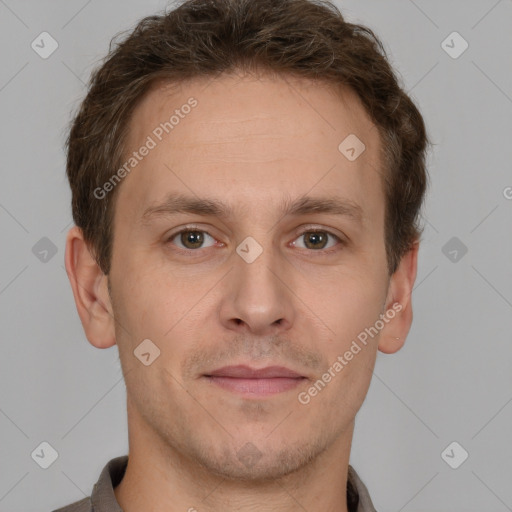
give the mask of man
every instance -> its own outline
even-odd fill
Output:
[[[334,5],[306,0],[190,0],[168,14],[145,18],[125,40],[116,46],[93,76],[91,86],[70,130],[67,167],[75,224],[67,237],[66,266],[85,334],[94,347],[105,348],[117,344],[127,390],[129,455],[108,462],[90,496],[59,511],[310,511],[365,512],[375,510],[367,489],[349,462],[355,417],[366,396],[378,350],[392,354],[402,347],[412,322],[411,294],[416,275],[420,229],[417,223],[426,185],[425,153],[428,143],[422,116],[395,79],[379,40],[367,27],[346,23]]]

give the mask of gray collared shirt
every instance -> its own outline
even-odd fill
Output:
[[[52,512],[123,512],[114,494],[114,489],[121,481],[124,475],[129,456],[124,455],[110,460],[103,469],[97,482],[94,486],[91,496]],[[349,464],[348,471],[347,496],[348,512],[376,512],[366,487],[359,477],[354,469]]]

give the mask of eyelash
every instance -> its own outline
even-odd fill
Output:
[[[333,238],[339,243],[328,249],[319,249],[317,250],[304,248],[299,248],[307,251],[311,253],[318,253],[318,255],[323,255],[330,254],[339,250],[339,246],[345,245],[345,240],[330,231],[326,229],[307,227],[301,231],[294,234],[295,236],[294,241],[299,237],[309,233],[324,233]],[[210,233],[193,225],[189,225],[172,234],[167,238],[166,243],[171,243],[177,236],[187,232],[197,232],[204,233],[216,240]],[[194,252],[197,252],[205,248],[191,249],[186,249],[176,246],[174,250],[189,255]],[[209,247],[205,249],[212,248]]]

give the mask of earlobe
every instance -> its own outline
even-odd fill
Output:
[[[114,318],[108,288],[108,277],[102,272],[84,239],[81,229],[75,226],[68,232],[66,243],[65,265],[72,289],[77,309],[86,335],[90,343],[97,348],[107,348],[115,344]]]
[[[419,247],[419,243],[417,240],[405,255],[403,256],[397,269],[390,279],[386,301],[386,310],[388,316],[392,315],[392,319],[387,323],[381,332],[379,340],[378,348],[381,352],[389,354],[394,353],[402,348],[411,326],[413,317],[412,306],[412,293],[417,271],[417,260]]]

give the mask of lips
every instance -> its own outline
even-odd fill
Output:
[[[279,366],[272,366],[260,369],[257,369],[242,365],[236,366],[228,366],[215,370],[204,376],[208,379],[210,383],[214,384],[225,390],[250,398],[264,397],[296,388],[306,378],[293,370]]]
[[[227,377],[243,379],[259,379],[282,378],[301,378],[303,376],[287,368],[278,366],[272,366],[260,369],[256,369],[243,365],[239,365],[237,366],[227,366],[213,371],[207,376],[220,377]]]

